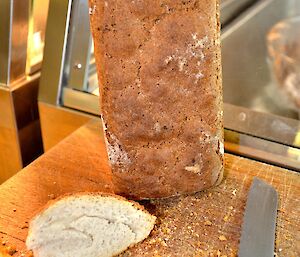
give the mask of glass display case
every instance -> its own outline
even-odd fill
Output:
[[[93,56],[93,46],[91,34],[89,26],[89,9],[87,0],[65,0],[64,5],[60,4],[54,0],[50,0],[50,16],[48,26],[49,36],[56,29],[58,17],[61,17],[60,29],[62,29],[60,39],[62,40],[54,42],[54,37],[49,39],[51,42],[45,52],[47,59],[52,59],[43,70],[40,99],[43,102],[74,109],[95,115],[99,114],[99,101],[97,97],[99,93],[94,54]],[[236,16],[240,11],[248,6],[253,0],[242,0],[238,1],[226,0],[221,1],[222,15],[222,23],[226,24]],[[53,60],[53,43],[60,49],[59,59]],[[61,72],[54,75],[51,67],[56,66],[61,67]],[[48,85],[53,83],[53,88]]]
[[[296,170],[300,169],[298,161],[300,155],[299,128],[298,112],[276,101],[273,93],[274,84],[272,72],[268,63],[270,60],[268,55],[267,36],[272,27],[280,21],[300,14],[300,0],[221,0],[222,48],[224,104],[225,146],[227,151]],[[91,37],[89,28],[88,9],[88,0],[68,0],[62,1],[50,0],[49,20],[47,29],[45,55],[46,63],[43,68],[41,86],[39,97],[40,103],[67,110],[75,110],[82,114],[86,113],[96,115],[100,113],[98,94],[98,85]],[[61,23],[58,29],[58,19]]]

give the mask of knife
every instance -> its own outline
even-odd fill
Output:
[[[274,257],[275,237],[276,223],[278,203],[278,195],[275,189],[268,184],[257,178],[254,178],[248,195],[242,228],[238,257]]]

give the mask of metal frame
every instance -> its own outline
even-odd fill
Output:
[[[270,164],[293,170],[300,172],[300,149],[293,147],[274,142],[233,131],[225,129],[225,148],[227,152],[246,157]]]
[[[67,85],[69,88],[73,88],[79,90],[86,91],[88,90],[88,86],[90,63],[91,56],[92,38],[90,29],[89,16],[89,8],[87,0],[73,0],[72,7],[72,13],[70,21],[70,26],[68,32],[68,39],[67,56],[65,64],[65,74],[68,74]]]
[[[231,21],[238,15],[239,15],[241,10],[245,8],[245,6],[247,6],[257,1],[258,0],[238,0],[240,1],[232,0],[221,0],[221,2],[220,6],[222,11],[221,14],[221,24],[224,25]]]
[[[12,23],[12,4],[8,1],[5,0],[0,2],[0,34],[2,38],[1,40],[0,49],[0,85],[3,86],[7,86],[8,83],[10,79],[10,71],[9,73],[10,67],[10,34],[10,30]]]
[[[96,115],[99,114],[99,102],[93,94],[88,94],[83,91],[90,90],[87,85],[95,83],[95,76],[89,77],[91,72],[95,73],[95,64],[90,65],[91,35],[89,27],[88,6],[88,1],[84,0],[50,0],[48,21],[47,24],[45,46],[44,55],[44,59],[40,84],[39,101],[49,104],[73,108]],[[82,29],[84,33],[79,33]]]
[[[8,87],[11,83],[17,80],[25,77],[26,66],[27,52],[28,23],[29,13],[29,1],[22,1],[0,0],[0,33],[1,37],[0,52],[0,86]]]
[[[250,135],[289,146],[296,147],[300,147],[300,140],[297,140],[297,136],[300,132],[300,122],[297,120],[287,118],[276,115],[258,112],[246,108],[225,103],[224,106],[224,120],[225,128],[245,134]]]
[[[62,87],[64,62],[65,58],[66,46],[69,24],[71,9],[72,0],[50,0],[49,5],[48,20],[46,29],[45,42],[43,63],[41,80],[39,90],[39,101],[41,101],[49,104],[58,105],[60,104],[60,98]]]

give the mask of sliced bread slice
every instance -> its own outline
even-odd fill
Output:
[[[150,233],[154,226],[156,218],[147,212],[142,206],[137,203],[129,201],[122,197],[106,194],[82,194],[70,195],[51,202],[30,222],[29,234],[26,241],[27,248],[34,252],[34,257],[107,257],[114,256],[122,252],[131,246],[145,239]]]

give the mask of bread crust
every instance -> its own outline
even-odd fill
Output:
[[[224,160],[222,95],[220,41],[219,1],[203,0],[182,1],[176,0],[156,1],[144,0],[140,1],[118,0],[107,1],[99,0],[90,0],[91,25],[94,39],[96,61],[100,86],[100,99],[103,113],[102,119],[105,130],[107,148],[111,166],[116,193],[136,199],[161,198],[200,191],[219,183],[222,177]]]

